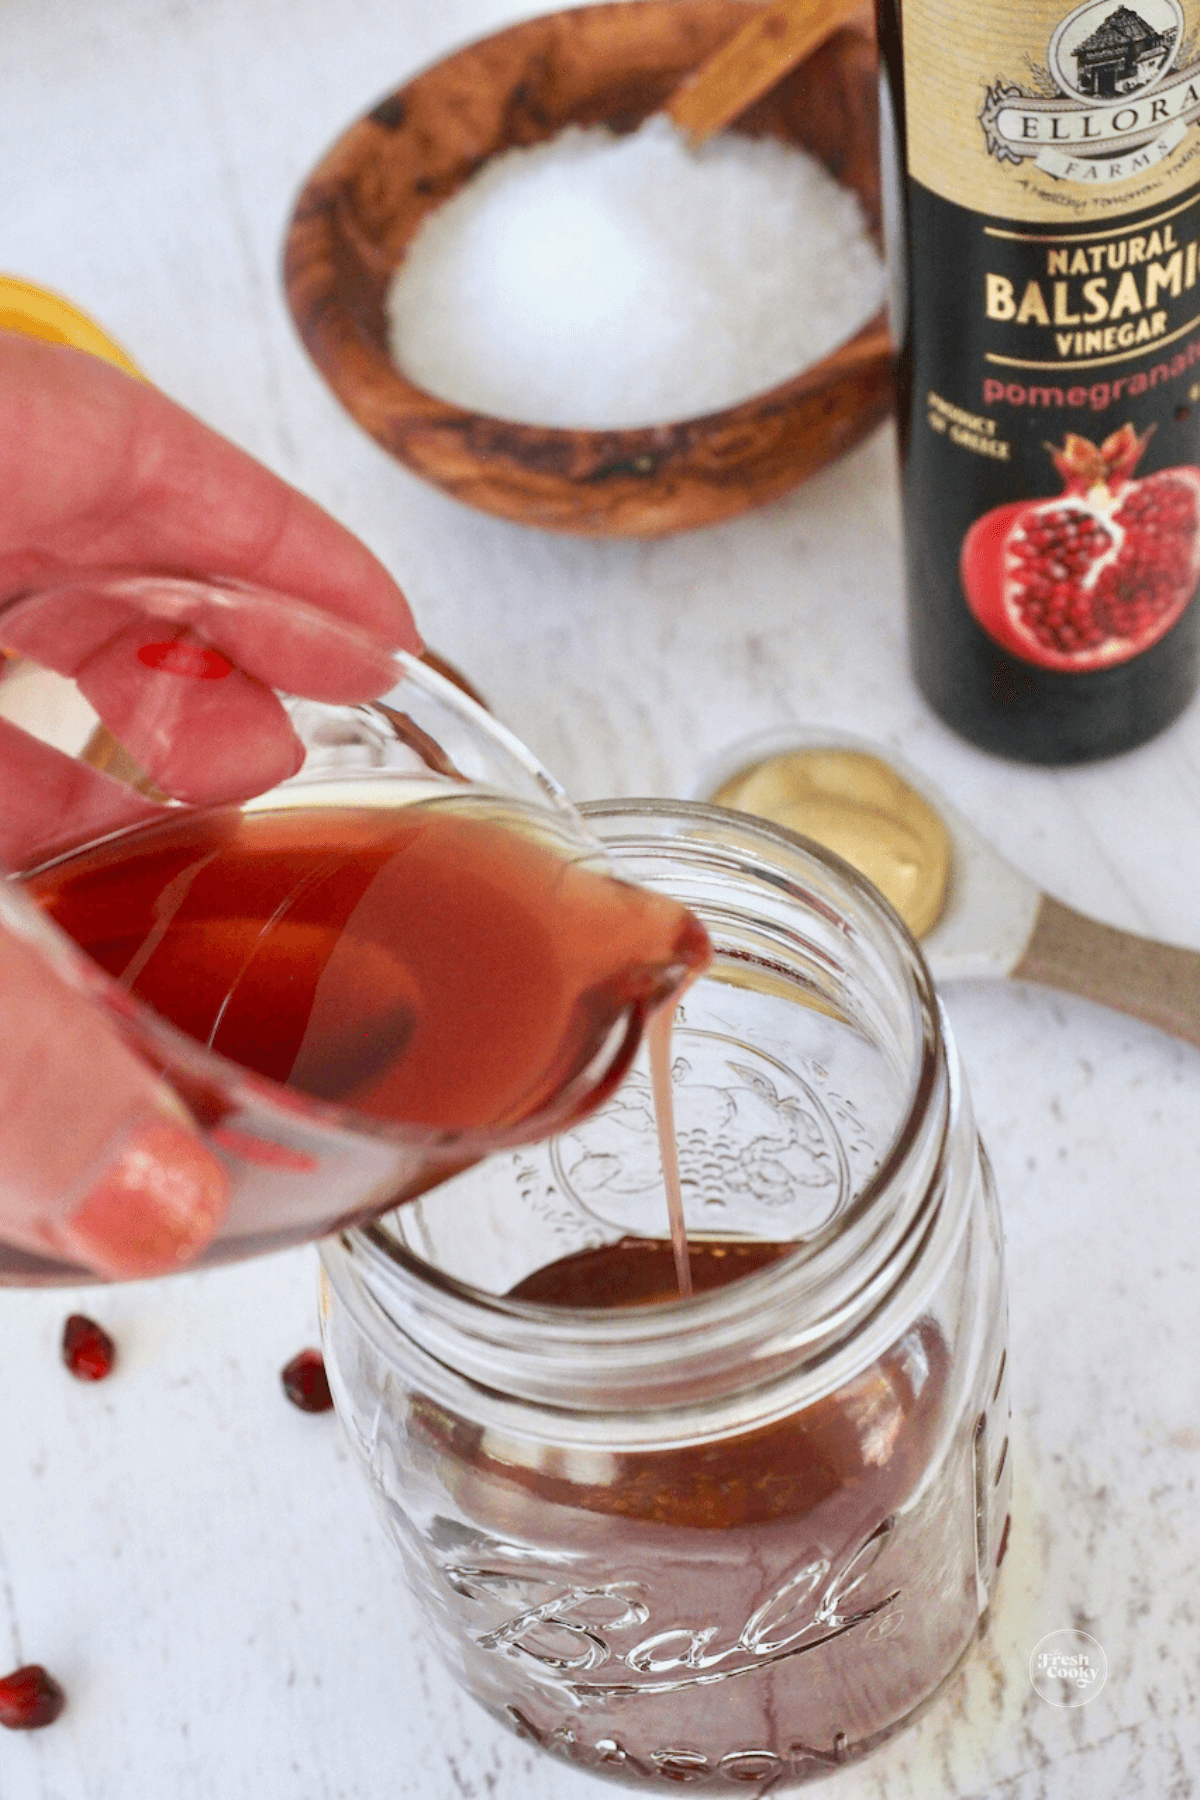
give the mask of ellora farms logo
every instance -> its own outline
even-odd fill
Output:
[[[1136,0],[1136,6],[1105,0],[1087,0],[1061,20],[1049,39],[1046,66],[1034,90],[1000,79],[988,89],[979,117],[988,150],[1001,161],[1019,165],[1031,158],[1040,171],[1065,181],[1094,184],[1123,180],[1149,169],[1169,156],[1200,116],[1200,53],[1185,37],[1184,17],[1178,0]]]

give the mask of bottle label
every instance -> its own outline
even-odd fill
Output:
[[[1052,3],[965,6],[958,0],[904,0],[904,57],[909,173],[930,190],[976,212],[1027,221],[1099,221],[1180,196],[1200,179],[1200,42],[1180,0],[1089,0],[1071,10]]]
[[[904,132],[908,164],[910,360],[901,389],[911,586],[923,631],[949,632],[978,671],[983,665],[963,634],[981,631],[994,654],[1066,676],[1084,676],[1124,665],[1162,642],[1189,610],[1200,568],[1200,2],[1092,0],[1081,6],[905,0],[903,16]]]

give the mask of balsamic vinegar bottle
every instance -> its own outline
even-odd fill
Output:
[[[1176,718],[1195,690],[1200,657],[1200,11],[1194,0],[925,0],[880,0],[883,129],[912,658],[917,681],[932,707],[956,731],[989,752],[1051,765],[1105,757],[1146,741]]]

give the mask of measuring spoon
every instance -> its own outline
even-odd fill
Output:
[[[728,752],[698,783],[695,796],[765,817],[823,842],[875,881],[917,936],[935,980],[1008,977],[1031,981],[1113,1007],[1200,1046],[1200,952],[1158,942],[1096,921],[1056,900],[1009,864],[927,780],[895,754],[849,735],[792,733],[750,740]]]

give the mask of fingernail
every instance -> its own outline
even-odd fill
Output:
[[[192,1132],[169,1120],[158,1121],[138,1127],[77,1209],[59,1228],[65,1246],[99,1272],[117,1280],[166,1273],[186,1265],[210,1240],[226,1209],[230,1189],[226,1171]]]
[[[138,661],[155,671],[185,678],[211,680],[223,679],[232,672],[233,665],[224,654],[200,641],[191,641],[186,635],[145,644],[137,652]]]

